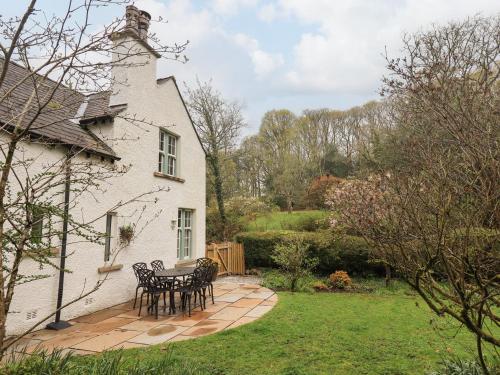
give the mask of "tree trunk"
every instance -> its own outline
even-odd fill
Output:
[[[0,261],[0,271],[4,266],[4,262],[5,250],[3,245],[4,239],[5,212],[4,201],[9,176],[11,171],[14,154],[17,144],[17,140],[13,138],[9,144],[9,148],[2,168],[0,182]],[[3,344],[5,339],[6,327],[6,322],[8,310],[5,293],[5,281],[3,272],[0,272],[0,359],[3,358],[4,351],[3,348]]]
[[[390,286],[391,282],[391,270],[390,266],[386,264],[385,267],[385,285],[386,287]]]
[[[219,214],[222,224],[224,233],[223,234],[225,240],[226,238],[226,217],[224,205],[223,187],[223,183],[220,168],[218,155],[214,154],[214,155],[210,156],[210,166],[211,166],[214,178],[214,187],[218,209]]]
[[[286,197],[287,207],[287,211],[288,213],[292,213],[293,209],[293,204],[291,195],[289,195]]]

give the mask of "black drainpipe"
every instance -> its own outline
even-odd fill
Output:
[[[71,181],[71,158],[74,154],[70,151],[69,151],[66,158],[65,177],[64,205],[63,224],[63,229],[61,249],[60,260],[59,282],[58,287],[57,303],[55,321],[50,323],[46,327],[47,329],[60,330],[72,326],[67,321],[61,320],[61,308],[62,304],[64,287],[65,265],[66,260],[67,238],[68,227],[69,205]]]

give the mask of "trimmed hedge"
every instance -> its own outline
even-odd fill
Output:
[[[276,267],[270,256],[276,244],[285,240],[292,235],[296,235],[301,236],[306,243],[310,245],[310,255],[319,259],[319,264],[315,271],[321,274],[327,275],[337,270],[343,270],[352,275],[384,274],[384,268],[380,265],[369,261],[369,256],[370,250],[368,244],[361,237],[351,236],[336,236],[330,231],[306,232],[282,231],[267,231],[265,232],[246,232],[238,234],[234,239],[238,242],[243,243],[245,251],[245,260],[247,268],[262,267]]]

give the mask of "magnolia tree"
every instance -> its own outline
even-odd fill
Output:
[[[0,17],[0,106],[1,110],[0,155],[0,291],[0,358],[9,346],[56,314],[56,310],[38,321],[28,330],[9,343],[5,342],[7,316],[11,313],[11,305],[18,285],[52,275],[60,266],[59,259],[53,257],[54,250],[62,243],[68,245],[87,242],[99,244],[105,240],[105,234],[94,229],[94,224],[109,212],[128,205],[132,231],[136,237],[159,213],[144,215],[150,202],[154,204],[157,194],[165,189],[143,192],[124,201],[109,202],[108,207],[94,217],[81,217],[72,213],[81,198],[93,196],[98,204],[100,194],[107,189],[113,179],[127,173],[129,166],[115,164],[105,157],[91,157],[85,145],[72,146],[65,142],[46,136],[60,124],[70,124],[67,132],[83,132],[78,123],[78,109],[85,93],[100,93],[117,83],[111,76],[111,69],[116,66],[127,68],[146,63],[150,53],[138,48],[127,48],[125,52],[111,59],[112,51],[122,42],[109,38],[128,27],[123,18],[114,19],[111,23],[97,28],[90,23],[101,7],[118,5],[122,15],[126,1],[101,0],[69,1],[57,15],[45,14],[37,5],[36,0],[31,0],[23,14],[10,18]],[[180,59],[186,45],[164,46],[151,34],[148,40],[151,50],[167,58]],[[58,310],[96,291],[108,277],[104,276],[94,285],[84,285],[78,297],[60,306]],[[130,113],[117,115],[137,127],[156,126],[149,120]],[[27,256],[38,263],[41,271],[35,274],[21,274],[20,265]],[[59,150],[61,157],[43,158],[46,154],[59,155],[45,152],[49,150]],[[121,243],[112,251],[110,264],[116,256],[125,243]],[[106,139],[107,142],[114,143],[126,139]],[[101,152],[106,151],[106,145],[101,145]],[[134,240],[129,232],[128,240]],[[49,223],[50,231],[44,225]]]
[[[499,40],[500,20],[499,16],[490,18],[478,17],[404,37],[404,57],[388,60],[389,75],[385,80],[384,92],[394,104],[393,123],[400,137],[401,154],[407,155],[405,161],[392,171],[379,173],[367,179],[347,181],[328,193],[328,204],[340,217],[332,222],[333,227],[349,226],[361,234],[373,245],[374,257],[392,268],[416,291],[436,314],[454,318],[476,336],[479,358],[484,371],[489,372],[483,356],[483,343],[496,352],[500,342],[498,335],[500,294],[500,127]]]

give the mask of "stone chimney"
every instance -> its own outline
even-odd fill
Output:
[[[138,98],[147,97],[151,90],[156,87],[156,73],[157,61],[161,56],[159,52],[149,45],[147,38],[151,17],[149,13],[139,9],[133,5],[126,6],[125,21],[125,25],[122,31],[113,33],[110,37],[114,44],[112,56],[113,62],[118,61],[112,67],[113,84],[112,93],[110,100],[110,106],[133,102],[136,103]]]
[[[150,23],[151,17],[151,16],[148,12],[140,10],[139,22],[138,27],[139,37],[145,41],[147,40],[148,31]]]
[[[133,5],[126,6],[126,30],[130,31],[139,36],[142,40],[147,41],[148,30],[149,28],[151,17],[149,13],[145,11],[139,9]]]

